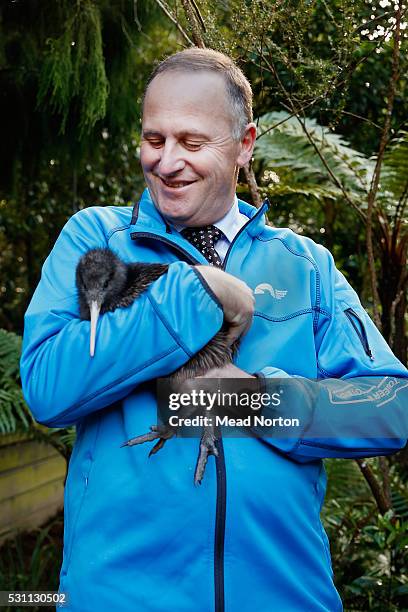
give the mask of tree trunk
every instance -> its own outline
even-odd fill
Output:
[[[334,224],[336,219],[337,211],[335,205],[333,201],[329,199],[325,199],[324,204],[324,229],[325,227],[324,242],[325,246],[328,248],[330,252],[333,252],[335,235],[334,230]]]
[[[382,308],[381,323],[382,321],[382,333],[397,357],[405,364],[407,364],[407,345],[405,315],[407,306],[407,302],[405,290],[401,291],[401,279],[405,273],[406,261],[406,255],[402,251],[401,255],[394,250],[383,249],[381,255],[381,269],[379,281],[379,292]],[[397,305],[393,307],[393,303],[399,297]]]
[[[406,293],[405,290],[402,294],[395,311],[395,332],[392,343],[392,348],[396,356],[407,366],[407,339],[406,332],[405,315],[407,307],[407,302]]]

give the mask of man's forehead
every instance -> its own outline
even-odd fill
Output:
[[[144,103],[145,108],[147,103],[150,106],[165,106],[167,102],[174,106],[182,105],[187,107],[191,105],[194,108],[208,108],[216,100],[218,105],[222,105],[227,104],[227,99],[228,95],[224,79],[220,74],[206,70],[194,72],[192,71],[170,71],[157,75],[150,84],[146,92]]]
[[[186,131],[199,134],[203,134],[202,122],[210,124],[221,120],[231,122],[231,110],[223,77],[218,74],[203,70],[196,72],[188,72],[172,71],[157,75],[149,86],[144,100],[142,125],[144,131],[159,129],[157,125],[171,120],[174,124],[173,128],[178,131]]]
[[[177,129],[177,127],[171,131],[175,136],[179,138],[194,137],[209,137],[205,130],[192,127],[186,128]],[[147,119],[143,126],[143,133],[144,137],[150,137],[157,136],[161,135],[161,129],[155,129],[154,124],[152,126]]]
[[[176,89],[179,89],[179,85],[182,81],[188,88],[189,83],[193,82],[196,86],[201,83],[205,86],[208,82],[214,87],[218,87],[226,92],[225,84],[226,85],[224,77],[218,72],[213,70],[207,69],[193,70],[189,69],[175,68],[160,73],[156,75],[149,85],[146,94],[153,86],[156,87],[164,83],[167,85],[177,82]]]

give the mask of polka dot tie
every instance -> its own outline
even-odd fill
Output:
[[[181,231],[182,236],[186,239],[201,252],[208,261],[211,266],[221,267],[222,263],[221,259],[214,247],[214,245],[223,235],[222,231],[213,225],[209,225],[202,227],[196,227],[186,228]]]

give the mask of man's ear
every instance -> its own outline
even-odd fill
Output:
[[[237,164],[240,168],[244,166],[251,160],[256,139],[256,125],[252,122],[247,125],[243,136],[240,145],[241,149],[237,159]]]

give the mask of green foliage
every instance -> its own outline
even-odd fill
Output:
[[[105,69],[102,42],[101,21],[99,8],[92,1],[76,2],[74,13],[69,14],[65,5],[66,22],[62,34],[56,38],[49,38],[39,80],[38,101],[39,106],[48,100],[52,108],[62,115],[61,131],[64,132],[70,107],[74,100],[79,111],[79,137],[91,130],[97,121],[105,116],[109,87]]]
[[[62,558],[63,516],[58,515],[42,528],[29,533],[19,534],[12,540],[5,543],[0,549],[0,583],[3,588],[11,591],[18,590],[58,590],[58,579]],[[15,611],[15,607],[9,609]]]
[[[204,37],[207,46],[229,53],[242,65],[253,86],[255,102],[254,107],[258,116],[274,110],[293,110],[288,98],[297,109],[304,108],[308,115],[324,125],[337,126],[353,146],[368,156],[377,150],[387,102],[387,94],[392,58],[391,21],[395,13],[394,3],[387,6],[369,0],[323,0],[295,2],[266,2],[262,0],[218,2],[211,0],[202,0],[199,4],[206,26]],[[401,31],[400,75],[391,126],[395,134],[405,122],[408,110],[406,91],[408,68],[408,32],[404,25]]]
[[[395,215],[398,207],[398,215],[403,217],[408,198],[408,131],[402,131],[393,141],[384,156],[384,163],[381,175],[381,182],[379,194],[379,201],[382,205],[388,216]],[[404,222],[408,224],[408,218]]]
[[[2,273],[0,288],[0,327],[21,333],[24,312],[38,282],[42,265],[64,224],[73,213],[84,207],[94,205],[125,205],[136,201],[144,187],[138,158],[140,109],[141,96],[147,76],[157,58],[179,47],[177,36],[153,0],[137,5],[129,1],[88,0],[70,2],[66,0],[50,3],[34,1],[29,3],[15,2],[0,7],[0,113],[0,127],[3,145],[0,152],[0,266]]]
[[[255,150],[255,166],[261,192],[276,205],[277,212],[272,212],[274,222],[280,225],[282,221],[299,233],[305,232],[317,241],[323,241],[334,252],[337,262],[350,277],[356,288],[363,289],[354,273],[359,270],[360,279],[365,267],[365,247],[360,247],[361,255],[356,252],[356,244],[361,244],[362,232],[356,212],[350,209],[349,199],[355,208],[365,213],[376,157],[370,159],[355,149],[339,134],[309,118],[299,120],[285,111],[264,114],[259,120],[259,133]],[[381,213],[395,233],[395,239],[401,252],[403,261],[408,231],[407,203],[408,199],[408,137],[406,132],[402,132],[385,152],[376,204],[381,208]],[[389,243],[381,243],[384,249]],[[330,173],[337,179],[336,183]],[[355,253],[346,257],[347,253]]]
[[[22,341],[19,335],[0,329],[0,435],[16,433],[25,433],[37,440],[50,444],[68,461],[71,452],[75,441],[75,428],[57,428],[49,429],[38,425],[33,418],[23,397],[19,372],[19,365],[21,354]]]
[[[405,484],[400,476],[396,464],[391,469],[391,478],[392,498],[394,509],[383,516],[379,515],[370,491],[355,462],[347,460],[330,459],[325,462],[328,475],[328,487],[326,500],[322,514],[323,521],[331,543],[331,553],[336,582],[347,611],[368,610],[375,612],[405,610],[408,605],[408,522],[408,498]],[[376,464],[373,459],[370,464],[379,478],[380,474],[376,468]]]
[[[72,25],[57,39],[47,39],[48,52],[43,64],[38,96],[38,106],[44,101],[50,90],[50,103],[53,109],[63,114],[63,118],[61,131],[64,131],[70,103],[71,99],[71,78],[75,85],[78,77],[73,74],[73,65],[71,55]]]
[[[21,338],[13,333],[0,329],[0,434],[13,433],[20,430],[27,431],[30,425],[33,421],[25,402],[23,396],[20,384],[19,371],[19,362],[21,351]]]
[[[263,115],[259,120],[259,134],[256,145],[255,156],[259,164],[262,183],[268,194],[272,197],[293,194],[313,197],[320,201],[327,199],[336,200],[345,200],[342,191],[331,179],[328,168],[337,178],[351,199],[364,206],[363,199],[368,191],[374,165],[360,153],[351,148],[343,138],[326,127],[320,125],[313,119],[302,120],[309,135],[310,140],[300,122],[285,112],[273,112]],[[319,150],[327,165],[326,168],[315,148]]]
[[[270,99],[271,94],[275,95],[275,105],[283,100],[282,93],[273,78],[275,69],[279,74],[283,85],[289,88],[294,99],[299,104],[307,103],[312,99],[332,93],[334,85],[338,80],[343,68],[349,60],[356,41],[355,23],[361,4],[347,0],[340,3],[314,2],[303,0],[296,2],[279,1],[266,3],[261,0],[246,2],[234,0],[227,4],[209,1],[204,4],[203,10],[205,14],[206,32],[205,36],[207,45],[228,53],[245,63],[251,72],[253,66],[261,77],[262,96]],[[316,33],[316,37],[311,37],[311,32]]]

